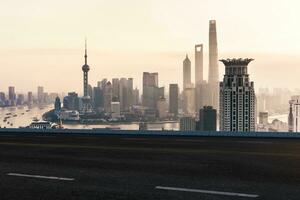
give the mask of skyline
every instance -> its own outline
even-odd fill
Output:
[[[195,44],[204,43],[204,79],[207,80],[208,53],[208,20],[216,19],[218,28],[219,59],[235,57],[251,57],[255,59],[248,71],[253,74],[252,80],[256,82],[256,88],[263,87],[278,87],[297,88],[298,80],[297,74],[300,70],[296,68],[300,63],[300,40],[297,36],[300,32],[295,24],[297,15],[295,8],[299,3],[295,1],[289,1],[289,7],[279,1],[272,1],[272,8],[268,7],[268,3],[255,1],[248,5],[236,1],[218,2],[215,10],[211,9],[216,2],[203,1],[200,3],[196,1],[189,1],[185,3],[173,1],[170,7],[170,1],[158,3],[158,1],[128,1],[126,5],[120,1],[116,8],[110,3],[91,1],[84,8],[91,8],[88,13],[79,8],[82,3],[74,2],[72,9],[67,9],[68,2],[63,2],[61,7],[57,8],[48,2],[29,1],[27,5],[14,7],[15,0],[0,7],[3,19],[7,19],[4,23],[4,28],[0,34],[1,47],[0,52],[2,56],[0,63],[1,69],[5,67],[5,76],[0,79],[0,90],[5,92],[8,86],[13,85],[18,92],[35,91],[37,85],[42,85],[49,91],[62,92],[75,91],[81,93],[81,72],[83,37],[87,36],[89,40],[89,62],[92,68],[90,72],[90,84],[94,85],[103,78],[126,77],[134,77],[134,85],[141,89],[142,72],[146,71],[159,73],[159,84],[166,87],[170,83],[182,84],[182,75],[181,64],[187,52],[191,60],[194,73],[194,56],[193,49]],[[268,14],[259,20],[252,13],[246,14],[242,13],[246,10],[254,10],[259,17],[268,8]],[[224,68],[219,64],[219,80],[223,78]],[[191,11],[178,16],[179,8]],[[64,75],[72,70],[67,79]],[[17,12],[7,12],[15,8]],[[41,21],[47,22],[47,28]],[[69,22],[69,26],[61,27]],[[194,82],[194,76],[192,72],[192,82]],[[71,19],[76,13],[76,19]],[[199,8],[199,12],[192,12]]]

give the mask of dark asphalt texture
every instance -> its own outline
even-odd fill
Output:
[[[130,136],[122,135],[72,135],[62,134],[48,135],[29,134],[23,135],[0,134],[0,200],[14,199],[43,200],[65,199],[110,200],[163,200],[208,199],[219,200],[258,199],[287,200],[291,199],[300,200],[300,139],[243,138],[215,137]],[[228,192],[259,195],[255,198],[180,191],[157,190],[155,186],[183,188],[214,191]],[[73,178],[73,181],[12,176],[6,175],[10,173],[17,173],[21,174]]]

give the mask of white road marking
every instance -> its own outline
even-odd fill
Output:
[[[212,194],[218,195],[233,196],[245,197],[252,198],[256,198],[260,196],[256,194],[250,194],[238,193],[230,192],[214,191],[208,190],[194,189],[182,188],[170,187],[156,186],[155,189],[164,190],[178,191],[187,192],[193,192],[197,193]]]
[[[25,177],[32,178],[47,179],[55,180],[68,181],[73,181],[76,179],[72,178],[56,177],[52,176],[48,176],[34,175],[25,174],[15,173],[7,173],[8,176],[12,176]]]

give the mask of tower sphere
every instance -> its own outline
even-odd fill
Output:
[[[91,69],[90,68],[89,65],[85,64],[82,66],[82,71],[87,72]]]

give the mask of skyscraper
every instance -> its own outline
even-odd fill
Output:
[[[178,84],[170,84],[169,87],[169,113],[174,114],[172,115],[177,116],[178,114],[178,95],[179,91]]]
[[[189,88],[185,88],[183,92],[183,110],[184,114],[185,114],[189,115],[194,116],[196,110],[195,109],[195,88],[193,87],[187,87]]]
[[[94,109],[99,112],[99,111],[103,110],[104,104],[104,97],[102,88],[98,87],[94,87],[93,90],[93,92],[94,96],[93,94]]]
[[[133,104],[133,78],[128,78],[127,84],[128,92],[128,98],[127,96],[128,100],[128,107],[131,107]]]
[[[288,130],[289,132],[293,132],[294,130],[294,124],[293,109],[293,102],[291,101],[289,102],[290,106],[289,108],[288,123]]]
[[[210,103],[214,108],[218,108],[218,104],[219,90],[218,86],[219,84],[219,77],[218,58],[218,53],[217,40],[216,21],[214,20],[210,20],[209,23],[209,73],[208,82],[210,89]]]
[[[106,84],[104,92],[104,110],[106,113],[110,113],[111,111],[112,94],[112,85],[110,81],[109,80]]]
[[[199,45],[195,45],[195,85],[201,84],[203,81],[203,44],[197,44]]]
[[[85,63],[82,67],[83,75],[83,88],[84,94],[82,98],[83,105],[82,112],[84,114],[88,113],[92,111],[91,101],[91,97],[89,96],[88,85],[88,73],[90,69],[89,65],[87,63],[87,43],[85,39],[85,53],[84,57],[85,59]]]
[[[207,85],[205,81],[204,82],[203,71],[203,44],[197,44],[199,45],[195,45],[195,107],[197,112],[204,106],[205,98],[207,99],[208,94],[206,93],[207,91],[206,89]]]
[[[69,92],[67,97],[66,95],[63,100],[63,107],[68,110],[79,110],[79,101],[78,94],[74,92]]]
[[[289,117],[288,118],[289,132],[300,132],[300,96],[298,95],[294,95],[296,96],[292,96],[291,100],[289,101],[290,107]]]
[[[44,101],[44,88],[42,86],[38,86],[37,91],[37,95],[38,103],[43,103]]]
[[[11,86],[8,88],[8,97],[9,103],[7,103],[11,106],[15,106],[16,104],[16,98],[15,87]]]
[[[57,113],[58,112],[61,110],[61,102],[59,97],[58,96],[55,98],[54,109]]]
[[[127,78],[122,78],[120,79],[119,88],[119,95],[120,107],[121,111],[128,111],[129,109],[128,94],[129,96],[128,91],[128,82]]]
[[[4,103],[6,99],[5,97],[5,93],[4,92],[0,92],[0,101]]]
[[[143,89],[142,102],[143,106],[148,108],[149,109],[156,109],[156,103],[159,98],[158,77],[158,73],[154,73],[144,72],[143,75]]]
[[[112,87],[113,97],[118,99],[119,102],[120,98],[120,96],[119,98],[120,92],[120,82],[118,78],[113,78],[112,81]]]
[[[33,93],[32,92],[28,92],[27,97],[27,103],[28,105],[32,105],[33,103]]]
[[[160,97],[157,102],[157,106],[158,116],[160,119],[163,119],[167,117],[168,112],[168,108],[166,100],[164,97]]]
[[[111,104],[111,117],[115,119],[118,118],[120,118],[120,102],[118,102],[112,101]]]
[[[137,88],[136,87],[133,91],[133,105],[139,105],[140,103],[139,89]]]
[[[15,87],[13,86],[9,86],[8,91],[8,96],[10,101],[15,101],[16,99]]]
[[[188,57],[188,55],[186,55],[186,57],[183,62],[183,90],[191,85],[191,62]]]
[[[256,119],[256,115],[255,111],[256,103],[254,88],[254,83],[249,81],[249,75],[247,71],[247,65],[254,59],[238,59],[233,59],[221,60],[225,66],[225,74],[223,80],[220,84],[220,131],[255,131]]]

